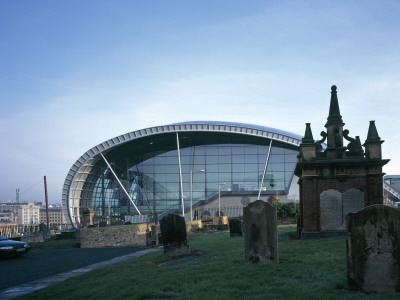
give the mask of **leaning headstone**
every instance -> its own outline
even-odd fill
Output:
[[[86,208],[82,210],[83,220],[83,227],[86,228],[89,226],[93,225],[93,221],[94,211],[91,210],[87,208]]]
[[[243,235],[242,224],[241,220],[237,219],[230,219],[229,222],[230,236],[232,237],[237,236],[241,236]]]
[[[160,238],[159,239],[160,227],[159,225],[153,225],[151,226],[150,237],[150,242],[151,246],[158,246]]]
[[[39,229],[42,234],[44,242],[45,241],[47,241],[51,239],[51,235],[48,228],[44,223],[40,223],[39,225]]]
[[[245,259],[247,263],[278,263],[278,249],[277,226],[277,217],[276,208],[272,205],[260,200],[258,200],[243,208],[243,214],[245,242]]]
[[[347,276],[349,286],[367,292],[400,292],[400,212],[390,207],[383,205],[371,205],[356,213],[349,213],[346,217],[347,243]]]
[[[171,256],[177,256],[190,254],[190,251],[188,243],[187,238],[186,226],[184,217],[174,214],[169,214],[160,220],[160,226],[164,250],[164,254]]]
[[[49,232],[48,228],[44,223],[40,223],[39,226],[39,228],[43,235],[47,235]]]

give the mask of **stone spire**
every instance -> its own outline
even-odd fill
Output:
[[[379,137],[375,124],[375,121],[370,121],[367,138],[364,144],[366,156],[369,159],[381,159],[382,157],[382,152],[381,145],[384,141]]]
[[[317,144],[316,144],[312,134],[310,123],[306,123],[306,128],[304,138],[302,138],[302,142],[300,145],[300,154],[303,160],[307,161],[314,160],[315,160],[316,156],[316,154]]]
[[[309,143],[313,144],[315,142],[313,136],[310,124],[312,123],[306,123],[306,128],[304,138],[302,138],[302,143],[311,144]]]
[[[326,126],[330,124],[341,124],[343,123],[342,118],[341,114],[340,116],[340,111],[338,102],[337,93],[337,88],[334,84],[331,88],[331,98],[330,102],[329,117],[328,115]]]
[[[375,124],[375,121],[370,121],[370,125],[369,126],[367,138],[365,142],[367,143],[371,143],[380,142],[381,140],[381,139],[378,134]]]

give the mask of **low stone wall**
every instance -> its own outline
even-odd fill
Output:
[[[222,216],[218,217],[214,217],[213,220],[213,225],[227,225],[229,224],[228,217],[226,216]]]
[[[19,238],[20,241],[29,243],[33,243],[44,242],[45,240],[43,234],[39,233],[39,234],[27,236],[23,236]]]
[[[192,221],[186,222],[186,229],[187,233],[191,233],[196,232],[201,229],[203,228],[201,220],[196,220]]]
[[[89,248],[112,247],[147,246],[148,242],[147,234],[152,224],[153,223],[140,223],[142,224],[137,224],[113,226],[83,228],[77,231],[77,242],[81,248]]]

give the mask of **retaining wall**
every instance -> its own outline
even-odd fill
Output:
[[[153,223],[143,223],[139,224],[135,224],[114,226],[83,228],[77,231],[77,242],[81,248],[89,248],[112,247],[146,246],[148,245],[147,234],[150,228]]]

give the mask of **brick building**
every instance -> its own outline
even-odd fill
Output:
[[[49,219],[49,225],[56,225],[65,224],[65,221],[61,206],[55,206],[49,205],[48,211]],[[47,207],[43,206],[40,209],[40,223],[48,224],[47,223],[47,217],[46,208]]]

